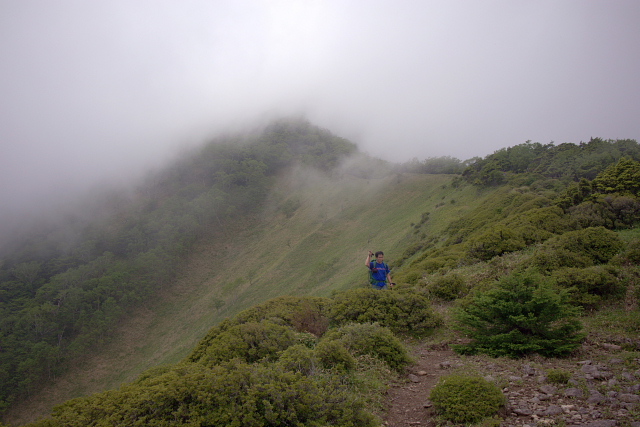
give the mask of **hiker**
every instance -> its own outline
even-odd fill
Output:
[[[375,259],[372,261],[373,252],[369,251],[365,264],[370,271],[370,283],[377,289],[383,289],[387,288],[387,281],[390,289],[396,284],[391,281],[390,270],[388,266],[384,261],[384,254],[381,250],[375,253]]]

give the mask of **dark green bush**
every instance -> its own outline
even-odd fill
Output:
[[[623,297],[626,290],[626,286],[619,276],[619,272],[615,267],[607,266],[594,266],[585,268],[564,268],[557,270],[552,273],[551,277],[555,284],[570,291],[571,299],[572,303],[588,308],[595,308],[601,300],[608,298]]]
[[[302,344],[297,344],[288,348],[281,353],[277,362],[278,367],[288,371],[296,372],[300,372],[305,375],[309,375],[313,374],[319,365],[319,361],[315,351]]]
[[[309,332],[317,336],[323,334],[329,324],[325,313],[331,300],[327,298],[309,297],[281,296],[252,307],[241,312],[232,318],[223,320],[219,325],[212,328],[208,333],[198,344],[187,358],[186,361],[196,361],[202,358],[213,340],[219,335],[230,328],[248,322],[259,322],[263,320],[268,320],[274,323],[295,328],[298,332]]]
[[[494,415],[506,404],[506,399],[499,387],[492,383],[480,377],[453,374],[443,377],[431,391],[430,398],[438,414],[443,418],[454,423],[475,423]]]
[[[296,339],[294,331],[289,327],[278,325],[269,321],[250,322],[234,326],[223,332],[211,341],[205,353],[200,362],[211,365],[237,358],[241,359],[249,363],[256,362],[265,359],[274,360],[280,352],[295,344]]]
[[[336,369],[340,371],[350,371],[356,368],[356,362],[354,358],[340,341],[334,340],[322,340],[316,348],[316,354],[322,367],[326,369]]]
[[[527,264],[530,266],[542,271],[552,271],[564,267],[586,268],[593,265],[593,261],[590,257],[561,248],[553,248],[543,245],[543,247],[536,251]]]
[[[426,287],[428,294],[447,301],[451,301],[459,298],[463,296],[465,292],[466,286],[465,280],[459,274],[453,273],[442,276],[438,276],[433,278],[427,283]]]
[[[277,369],[272,365],[250,365],[236,362],[210,368],[194,363],[180,365],[166,373],[138,383],[125,385],[119,389],[69,401],[55,409],[51,418],[32,424],[32,427],[139,426],[303,426],[320,427],[329,425],[344,426],[376,426],[374,417],[366,412],[362,401],[346,386],[334,379],[308,377],[299,373]]]
[[[337,294],[330,309],[330,317],[334,325],[341,325],[352,322],[364,323],[369,322],[376,322],[388,328],[397,333],[405,333],[419,336],[428,334],[436,327],[442,324],[442,318],[434,312],[428,299],[410,290],[402,290],[384,291],[368,288],[357,288]]]
[[[569,304],[567,292],[551,287],[540,274],[529,271],[524,273],[515,273],[499,280],[495,288],[476,294],[458,308],[455,314],[459,329],[472,339],[471,343],[453,346],[454,350],[463,354],[485,353],[497,357],[501,356],[518,357],[533,353],[537,353],[546,356],[566,356],[579,347],[584,335],[580,333],[581,326],[576,317],[580,310]]]
[[[526,243],[521,233],[509,227],[502,227],[496,226],[486,231],[477,237],[470,240],[468,244],[468,252],[470,257],[482,260],[489,260],[494,257],[510,252],[518,251],[526,247]]]
[[[272,299],[243,311],[234,316],[233,323],[238,324],[249,322],[259,322],[262,320],[269,320],[273,322],[296,327],[300,331],[315,332],[305,329],[307,321],[305,318],[314,318],[321,322],[327,307],[331,304],[331,300],[327,298],[312,297],[283,296]],[[310,328],[315,329],[314,324]]]
[[[352,354],[357,355],[370,355],[382,360],[392,369],[397,371],[401,371],[412,362],[406,349],[400,340],[388,329],[377,324],[367,323],[353,323],[334,329],[329,330],[319,345],[326,341],[336,340]]]
[[[625,249],[613,258],[611,259],[610,264],[619,266],[628,265],[640,265],[640,240],[634,240],[629,242]]]
[[[563,249],[590,258],[594,264],[602,264],[606,263],[617,254],[621,251],[624,245],[622,240],[616,232],[607,229],[603,227],[592,227],[568,232],[549,240],[544,245],[552,249]]]

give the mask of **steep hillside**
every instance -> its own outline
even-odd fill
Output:
[[[384,250],[392,264],[416,237],[412,225],[419,222],[425,212],[431,212],[430,220],[421,233],[437,237],[451,218],[457,217],[477,206],[490,191],[481,192],[470,186],[455,188],[451,186],[452,175],[397,174],[375,179],[358,178],[347,173],[328,176],[306,169],[297,168],[283,173],[269,196],[267,206],[261,214],[226,229],[210,230],[210,237],[202,239],[190,256],[188,263],[180,268],[177,280],[154,300],[134,311],[119,325],[112,340],[89,359],[78,363],[78,367],[47,384],[23,404],[17,406],[8,414],[7,421],[21,423],[47,413],[53,405],[74,397],[115,387],[137,377],[142,371],[158,365],[176,362],[185,356],[213,325],[243,309],[279,295],[305,295],[328,296],[334,291],[366,284],[367,276],[363,264],[368,250]]]
[[[215,175],[223,183],[236,182],[238,192],[227,200],[240,201],[252,215],[238,215],[237,206],[217,206],[213,213],[201,208],[196,215],[210,219],[194,238],[187,257],[175,267],[175,278],[122,319],[110,343],[104,344],[92,358],[79,361],[79,368],[53,382],[9,414],[20,423],[68,398],[125,385],[118,391],[72,402],[61,408],[55,425],[80,425],[96,403],[106,411],[101,422],[109,424],[108,402],[125,399],[121,422],[133,415],[140,424],[155,411],[140,413],[137,409],[140,393],[150,391],[168,399],[158,423],[172,419],[176,403],[184,410],[184,423],[199,415],[219,421],[236,412],[218,413],[203,401],[219,395],[218,380],[243,374],[276,388],[293,380],[296,386],[323,387],[341,377],[340,365],[354,374],[349,385],[323,389],[347,394],[354,404],[369,406],[371,396],[357,397],[358,384],[369,390],[382,387],[367,383],[366,357],[377,357],[354,344],[366,332],[396,342],[379,327],[398,327],[400,332],[426,332],[442,322],[421,322],[420,316],[430,317],[430,305],[459,300],[455,318],[468,340],[452,341],[451,313],[445,313],[444,342],[460,353],[515,357],[537,354],[548,357],[565,356],[577,350],[583,339],[599,340],[603,331],[593,327],[584,335],[578,313],[596,313],[582,318],[585,324],[616,323],[614,341],[629,351],[629,361],[637,355],[638,258],[637,227],[640,217],[638,144],[634,141],[592,141],[587,144],[554,146],[526,143],[474,161],[461,177],[407,173],[423,166],[414,163],[373,175],[370,161],[341,168],[325,168],[292,162],[264,175],[255,159],[235,161],[241,168]],[[368,250],[384,250],[400,286],[394,291],[364,295],[366,276],[362,263]],[[202,167],[195,175],[185,168],[159,188],[162,197],[145,206],[165,205],[180,214],[179,197],[192,194],[212,174]],[[259,306],[263,302],[282,295],[330,297],[304,300],[302,308],[284,300]],[[212,383],[184,396],[180,391],[198,378],[216,378]],[[244,361],[228,363],[244,338],[250,342]],[[302,369],[301,361],[317,362],[327,356],[321,371]],[[264,392],[253,388],[249,394],[238,393],[252,417],[251,394]],[[365,415],[358,410],[350,414],[343,400],[338,413],[347,417]],[[319,333],[309,336],[308,321],[324,324]],[[142,371],[164,364],[172,366],[154,369],[132,383]],[[193,217],[178,215],[180,225],[189,225]],[[282,411],[296,418],[308,410],[301,406],[300,412]],[[253,349],[264,353],[265,359],[253,359]],[[330,398],[322,409],[334,414]],[[384,378],[383,368],[369,379]],[[123,246],[117,239],[110,240],[116,249]],[[382,318],[380,326],[365,324]],[[417,325],[404,322],[411,317]]]

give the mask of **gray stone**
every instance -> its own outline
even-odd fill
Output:
[[[513,412],[520,416],[529,416],[533,414],[533,411],[529,408],[525,406],[521,406],[513,408]]]
[[[616,420],[598,420],[583,424],[583,427],[614,427],[618,424]]]
[[[605,396],[598,392],[599,391],[592,390],[590,395],[588,399],[587,398],[587,403],[593,404],[597,404],[601,403],[605,400]]]
[[[544,393],[548,395],[552,395],[556,393],[557,392],[557,388],[556,387],[551,385],[546,384],[541,386],[540,385],[539,390],[543,393]]]
[[[636,403],[640,402],[640,395],[633,394],[627,393],[621,393],[617,398],[623,402],[630,403]]]
[[[618,351],[622,349],[622,347],[618,345],[614,344],[605,343],[601,346],[608,350],[613,351]]]
[[[564,394],[566,397],[581,398],[585,395],[584,394],[582,390],[578,388],[569,388],[565,390]]]
[[[563,411],[561,407],[557,405],[551,405],[542,413],[545,415],[551,416],[558,415],[563,413]]]
[[[630,373],[625,371],[621,374],[622,378],[626,380],[627,381],[632,381],[634,380],[634,376]]]

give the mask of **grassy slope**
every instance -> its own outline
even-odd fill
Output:
[[[436,235],[461,213],[478,205],[484,199],[471,187],[453,188],[450,184],[451,176],[423,175],[402,175],[366,180],[347,175],[330,179],[296,171],[282,178],[270,198],[271,202],[260,218],[234,230],[216,230],[225,237],[203,239],[188,261],[174,286],[161,292],[157,300],[131,314],[114,333],[114,339],[92,357],[79,363],[63,377],[42,386],[42,391],[9,413],[6,420],[13,424],[22,424],[47,414],[52,406],[71,398],[111,388],[134,379],[143,371],[158,365],[177,362],[186,355],[213,325],[239,311],[271,298],[285,294],[327,296],[332,292],[365,284],[367,275],[363,265],[368,250],[384,250],[388,261],[400,257],[411,238],[413,230],[410,224],[418,222],[425,211],[431,213],[426,229],[429,235]],[[300,208],[288,219],[276,207],[290,198],[300,201]]]

